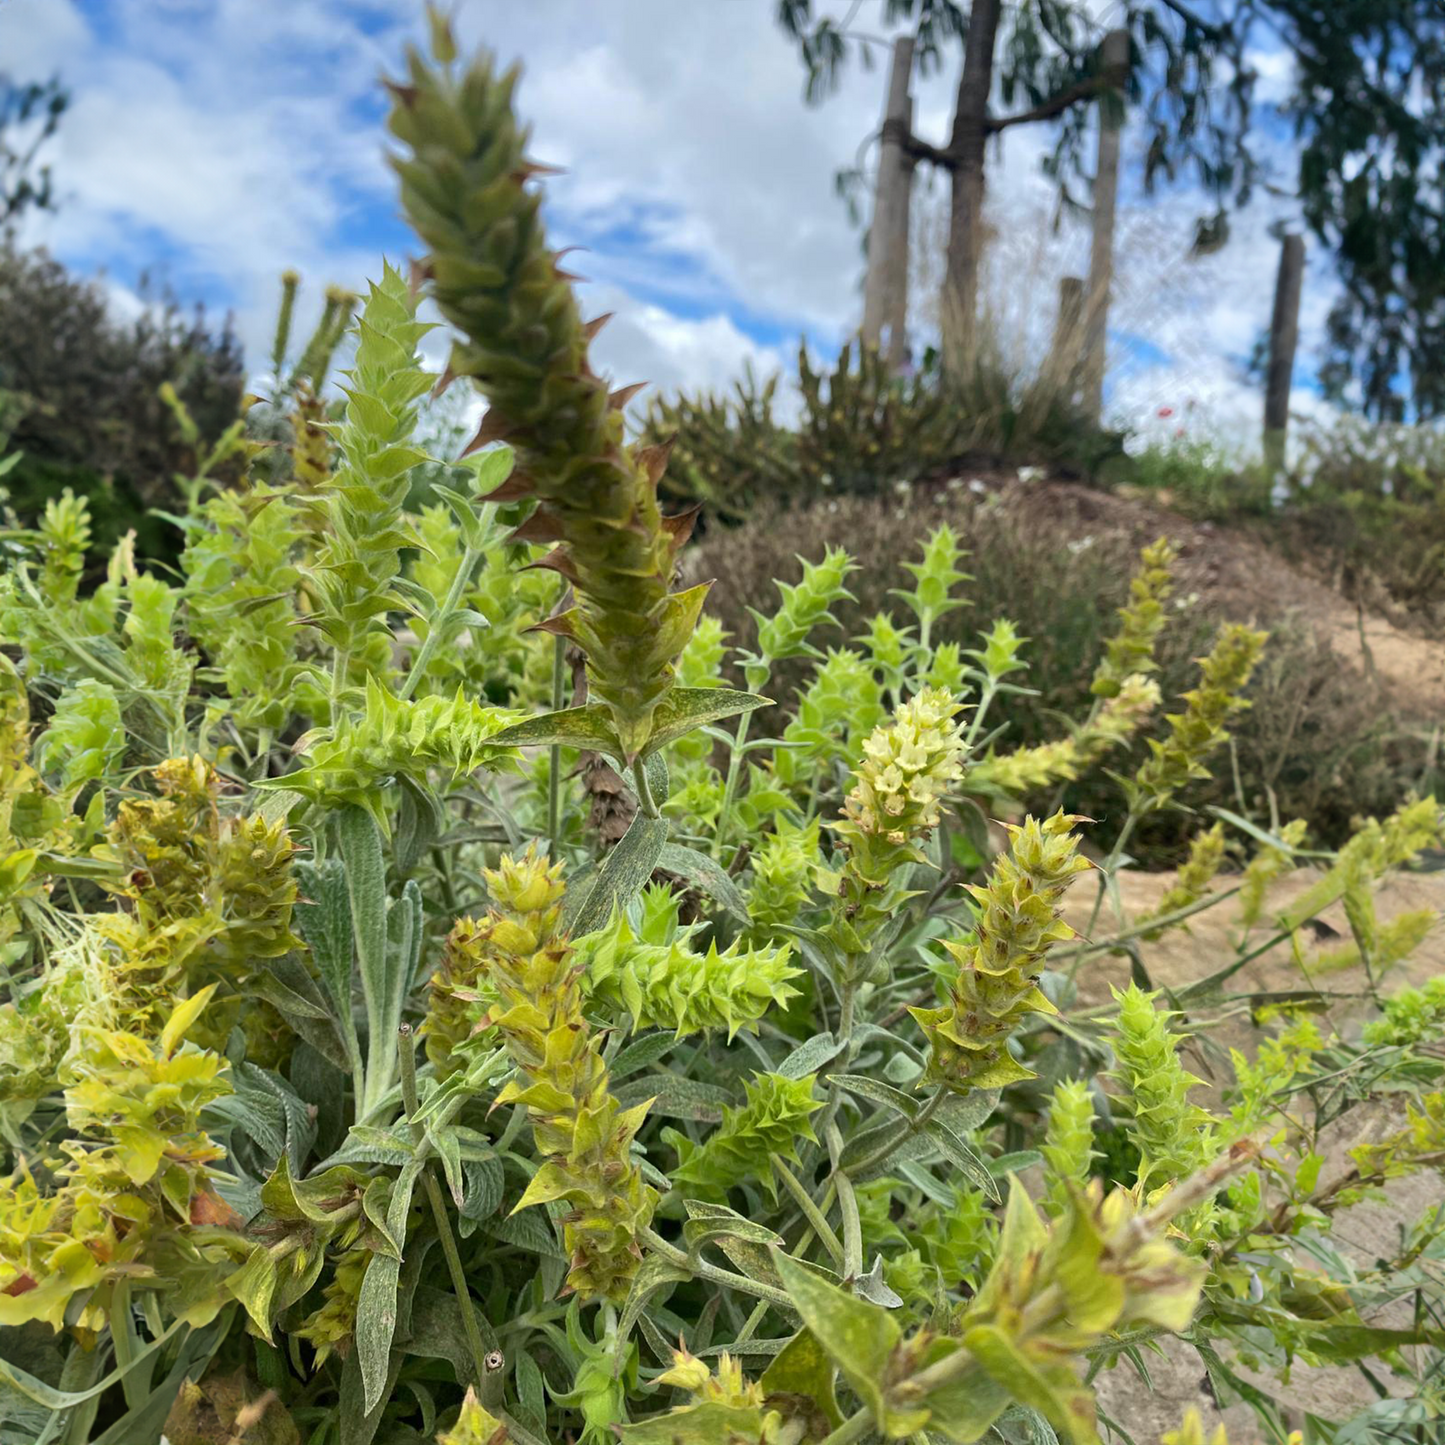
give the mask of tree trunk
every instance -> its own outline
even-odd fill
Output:
[[[1298,324],[1305,250],[1303,236],[1291,233],[1283,238],[1278,271],[1270,335],[1263,438],[1266,466],[1271,475],[1284,468],[1293,370],[1298,337]]]
[[[1106,92],[1100,99],[1097,164],[1093,195],[1093,223],[1084,342],[1082,398],[1086,416],[1096,424],[1101,421],[1107,353],[1107,326],[1112,277],[1123,96]],[[1130,40],[1127,30],[1113,30],[1105,35],[1100,49],[1101,67],[1111,86],[1121,88],[1128,69]]]
[[[1084,283],[1081,277],[1065,275],[1059,280],[1059,305],[1048,366],[1051,385],[1072,405],[1078,389],[1078,371],[1082,334]]]
[[[873,215],[870,227],[862,336],[866,345],[881,347],[885,327],[888,334],[887,355],[895,365],[901,361],[905,343],[909,230],[912,166],[905,144],[911,131],[912,111],[910,88],[914,40],[910,35],[895,40],[880,149]]]
[[[950,228],[942,316],[946,354],[961,374],[970,373],[976,364],[979,278],[982,250],[986,144],[988,136],[988,108],[992,85],[996,39],[1002,0],[974,0],[949,145],[952,160]]]

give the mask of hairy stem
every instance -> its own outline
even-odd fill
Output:
[[[553,744],[549,750],[548,798],[548,822],[549,856],[554,860],[558,857],[560,836],[561,768],[561,745]],[[563,707],[563,695],[565,683],[565,639],[559,635],[554,638],[552,676],[552,709],[559,712]]]
[[[464,1269],[445,1203],[430,1160],[423,1164],[421,1177],[445,1257],[452,1285],[463,1319],[463,1326],[474,1369],[476,1385],[480,1390],[487,1376],[486,1348],[477,1323]],[[402,1098],[413,1141],[419,1153],[427,1148],[425,1126],[415,1119],[420,1107],[416,1077],[414,1029],[404,1022],[398,1031]]]
[[[659,818],[659,811],[651,789],[643,760],[639,758],[633,762],[633,775],[643,813],[650,818]]]
[[[427,634],[397,695],[403,701],[409,699],[423,676],[441,640],[451,616],[458,610],[463,592],[482,553],[480,548],[468,547],[452,579],[447,594],[440,607],[430,620]]]
[[[792,1311],[794,1308],[786,1292],[773,1286],[692,1258],[683,1250],[665,1240],[649,1225],[639,1232],[639,1238],[650,1248],[676,1267],[687,1270],[695,1277],[732,1288]]]
[[[731,822],[731,814],[737,788],[742,758],[750,727],[751,713],[745,712],[739,718],[733,743],[731,748],[724,788],[714,833],[713,850],[714,857],[721,860]]]

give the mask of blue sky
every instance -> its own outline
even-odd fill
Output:
[[[789,365],[800,335],[826,353],[858,324],[860,243],[832,186],[878,120],[883,73],[853,69],[839,93],[818,109],[804,106],[798,56],[772,21],[772,0],[459,0],[458,33],[525,64],[520,105],[535,127],[534,153],[566,170],[548,183],[548,215],[557,242],[583,246],[584,307],[617,314],[597,344],[598,359],[621,381],[649,380],[665,389],[726,386],[748,361],[766,371]],[[256,368],[267,352],[280,270],[297,267],[314,304],[329,280],[356,287],[410,247],[384,157],[382,71],[395,70],[404,42],[422,35],[420,0],[0,0],[0,57],[18,77],[62,74],[75,98],[51,157],[64,203],[56,216],[33,220],[24,235],[84,271],[103,271],[117,308],[132,308],[143,271],[217,311],[231,311]],[[1183,191],[1147,201],[1128,191],[1120,225],[1120,287],[1114,315],[1112,407],[1125,420],[1153,419],[1162,405],[1242,436],[1257,428],[1258,395],[1238,371],[1267,317],[1274,250],[1268,223],[1288,214],[1266,198],[1238,220],[1230,248],[1202,264],[1185,259],[1199,199]],[[1046,336],[1057,275],[1080,268],[1086,240],[1077,224],[1053,233],[1051,191],[1037,171],[1044,136],[1034,127],[1011,132],[992,162],[990,212],[996,235],[987,287],[989,309],[1006,349],[1026,360]],[[1304,407],[1331,286],[1327,269],[1316,257],[1307,284],[1298,397]],[[942,140],[954,86],[952,67],[918,86],[918,128]],[[920,280],[938,260],[944,188],[919,195]],[[1261,56],[1266,91],[1288,80],[1277,56]]]

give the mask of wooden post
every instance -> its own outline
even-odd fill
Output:
[[[979,279],[984,246],[985,161],[989,134],[989,105],[1003,0],[973,0],[948,149],[951,162],[950,228],[941,319],[946,363],[961,377],[971,376],[978,360]]]
[[[1048,364],[1054,386],[1071,399],[1076,394],[1082,330],[1084,283],[1082,277],[1062,276],[1059,282],[1059,304],[1051,351]]]
[[[1112,273],[1122,115],[1122,87],[1127,76],[1130,54],[1130,37],[1124,29],[1107,32],[1100,48],[1100,65],[1114,95],[1106,93],[1099,102],[1099,125],[1096,175],[1093,190],[1093,224],[1083,354],[1083,403],[1087,417],[1097,424],[1101,420],[1107,347],[1107,326]]]
[[[1293,370],[1298,338],[1298,325],[1305,251],[1303,236],[1289,233],[1282,241],[1270,333],[1263,439],[1266,467],[1271,476],[1284,468]]]
[[[912,166],[905,144],[912,124],[911,76],[914,41],[910,35],[895,40],[882,131],[872,221],[870,226],[862,334],[865,344],[879,348],[885,326],[889,331],[888,356],[895,364],[900,361],[905,343],[908,256]]]

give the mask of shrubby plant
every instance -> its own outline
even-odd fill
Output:
[[[1196,1349],[1221,1398],[1245,1397],[1282,1440],[1277,1403],[1240,1368],[1370,1360],[1400,1371],[1439,1345],[1439,1213],[1366,1271],[1331,1242],[1334,1214],[1395,1177],[1445,1161],[1435,991],[1387,993],[1390,973],[1432,920],[1377,916],[1377,884],[1442,837],[1433,798],[1366,825],[1338,855],[1305,854],[1301,830],[1221,814],[1160,910],[1130,919],[1115,887],[1132,829],[1215,763],[1266,639],[1226,627],[1146,749],[1169,551],[1150,548],[1084,714],[1043,744],[1012,745],[998,712],[1027,679],[1029,643],[1007,619],[988,623],[972,648],[936,640],[968,565],[960,537],[938,528],[900,583],[909,625],[880,615],[856,647],[828,634],[855,563],[833,551],[759,609],[756,647],[736,659],[747,689],[722,686],[729,640],[675,573],[689,524],[658,506],[668,446],[627,444],[618,394],[588,366],[591,335],[545,235],[509,71],[461,59],[437,20],[431,60],[414,54],[391,92],[403,202],[427,249],[415,281],[459,334],[442,379],[421,367],[417,291],[388,266],[361,303],[339,419],[322,426],[307,387],[277,388],[291,454],[249,448],[243,486],[195,485],[179,578],[147,570],[123,542],[95,587],[82,585],[86,507],[58,497],[0,579],[7,657],[0,671],[0,1116],[11,1173],[0,1206],[0,1440],[114,1445],[602,1442],[1095,1441],[1100,1425],[1089,1381],[1172,1333]],[[1246,852],[1247,919],[1235,955],[1166,997],[1149,979],[1147,941],[1233,895],[1216,873],[1223,844]],[[1223,1110],[1209,1110],[1181,1053],[1190,1030],[1245,1001],[1278,1019],[1254,1059],[1236,1054]],[[999,852],[985,812],[1103,764],[1123,778],[1130,814],[1107,831],[1060,810],[1014,822]],[[1362,1036],[1337,1031],[1304,925],[1336,901],[1378,1014]],[[475,385],[491,406],[464,460],[444,465],[417,442],[417,403],[436,384]],[[1309,989],[1235,996],[1230,982],[1266,946],[1295,947]],[[1077,982],[1115,950],[1129,954],[1135,982],[1109,1006],[1082,1007]],[[811,669],[791,718],[768,706],[782,662]],[[1368,1103],[1413,1100],[1336,1158]],[[1305,859],[1325,866],[1285,909],[1270,886]],[[1081,934],[1060,916],[1071,891],[1094,911]],[[408,507],[416,469],[430,468],[433,505]],[[1380,1304],[1415,1299],[1408,1323],[1377,1324]],[[1197,1415],[1167,1439],[1203,1441]]]

